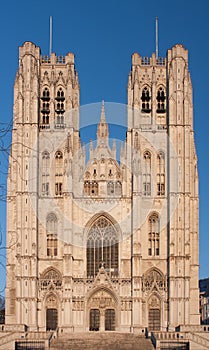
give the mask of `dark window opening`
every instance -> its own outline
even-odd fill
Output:
[[[142,97],[141,95],[142,105],[142,112],[149,113],[150,113],[151,109],[150,103],[151,98],[150,93],[148,87],[144,87],[142,91]]]
[[[165,113],[166,109],[166,105],[165,104],[166,100],[165,93],[164,89],[161,86],[158,90],[157,95],[157,113]]]

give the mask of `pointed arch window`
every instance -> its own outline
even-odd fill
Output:
[[[144,162],[143,182],[143,194],[146,196],[150,196],[151,194],[151,155],[149,151],[146,151],[144,154],[143,158]]]
[[[160,196],[164,196],[165,194],[165,157],[163,152],[159,152],[157,156],[157,195]]]
[[[54,213],[50,213],[47,217],[46,221],[47,237],[47,256],[52,257],[58,256],[57,255],[58,242],[57,237],[57,227],[58,223],[56,215]]]
[[[100,267],[103,265],[107,272],[108,272],[112,275],[118,275],[118,234],[116,228],[106,217],[102,216],[96,220],[91,227],[88,233],[87,238],[87,276],[91,276],[95,277],[98,272]]]
[[[46,87],[45,87],[42,92],[41,103],[41,128],[48,128],[50,127],[49,123],[50,109],[50,93],[48,88]]]
[[[42,154],[42,195],[48,196],[49,194],[49,186],[50,162],[50,157],[49,152],[45,151]]]
[[[55,194],[56,196],[60,196],[62,195],[63,185],[63,155],[61,151],[57,151],[55,155]]]
[[[142,90],[141,100],[142,102],[142,112],[149,113],[151,110],[151,97],[150,88],[149,90],[148,86],[145,86]]]
[[[55,110],[56,114],[56,118],[55,125],[56,128],[64,128],[64,122],[65,104],[65,95],[63,89],[60,87],[57,92],[56,99],[55,97],[56,103]]]
[[[157,113],[165,113],[166,109],[166,102],[165,89],[162,87],[160,87],[157,92]]]
[[[152,214],[149,218],[148,223],[149,227],[148,240],[148,255],[151,256],[159,256],[160,240],[160,227],[159,218],[157,214]]]

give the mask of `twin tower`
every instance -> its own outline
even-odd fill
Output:
[[[143,58],[137,53],[133,53],[131,70],[128,77],[127,116],[127,126],[126,139],[121,146],[120,159],[116,158],[117,148],[115,143],[110,147],[108,140],[109,134],[103,102],[101,106],[101,116],[98,115],[97,143],[90,142],[88,161],[80,139],[79,123],[80,101],[80,87],[72,52],[63,57],[53,54],[49,57],[41,56],[40,48],[27,41],[19,50],[19,65],[14,86],[14,113],[11,150],[9,160],[7,203],[7,243],[6,324],[27,325],[30,331],[55,329],[59,327],[63,332],[102,331],[116,330],[127,332],[134,331],[143,332],[145,328],[155,331],[173,330],[179,325],[199,325],[198,256],[198,186],[197,159],[194,140],[193,121],[192,87],[188,66],[188,54],[182,45],[176,45],[167,51],[167,58],[157,58],[155,54],[148,58]]]

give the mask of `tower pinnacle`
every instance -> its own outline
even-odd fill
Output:
[[[108,125],[106,121],[105,110],[104,105],[104,101],[103,99],[102,104],[101,115],[99,125],[98,123],[97,136],[98,142],[107,142],[108,140]]]

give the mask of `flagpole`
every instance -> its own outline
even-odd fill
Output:
[[[156,17],[156,58],[158,58],[158,17]]]
[[[50,16],[50,35],[49,50],[49,56],[51,56],[52,50],[52,16]]]

